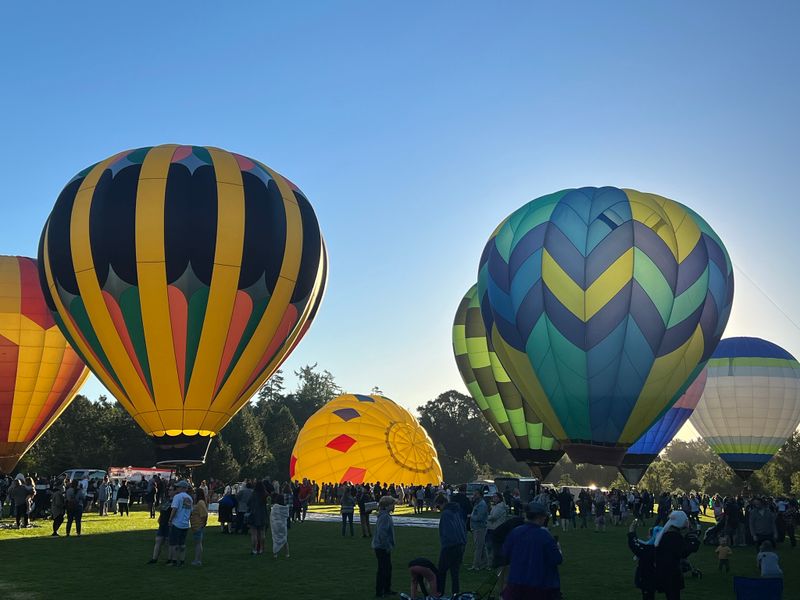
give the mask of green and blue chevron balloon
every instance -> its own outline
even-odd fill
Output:
[[[721,240],[702,218],[680,203],[655,195],[627,189],[604,187],[565,190],[533,200],[510,215],[492,234],[481,257],[478,282],[481,311],[491,345],[514,384],[574,461],[618,465],[627,449],[670,408],[698,375],[720,341],[730,313],[734,287],[731,261]]]

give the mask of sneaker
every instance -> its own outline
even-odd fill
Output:
[[[144,564],[157,564],[157,559],[151,559]]]
[[[51,537],[59,537],[59,534],[57,532],[53,532],[51,535]]]
[[[191,565],[194,566],[202,566],[202,562],[200,561],[192,561]]]

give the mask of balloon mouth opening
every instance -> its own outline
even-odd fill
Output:
[[[532,475],[543,481],[547,478],[550,473],[565,453],[563,449],[544,450],[539,449],[513,448],[509,450],[513,458],[520,462],[525,462],[531,470]]]
[[[623,461],[627,448],[622,446],[591,444],[587,443],[567,443],[563,445],[571,461],[575,463],[586,463],[600,465],[619,467]]]
[[[161,467],[167,466],[182,467],[191,467],[203,465],[212,439],[211,436],[179,434],[175,435],[153,436],[156,454],[156,464]]]

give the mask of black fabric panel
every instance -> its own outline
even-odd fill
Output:
[[[106,170],[100,178],[95,189],[90,210],[89,227],[91,250],[97,278],[101,288],[106,284],[110,265],[121,279],[131,285],[137,285],[136,253],[135,240],[136,197],[141,164],[133,164],[122,169],[112,177],[110,170]]]
[[[270,293],[274,290],[282,265],[285,254],[286,238],[286,217],[283,202],[277,186],[271,180],[268,188],[259,177],[247,172],[242,172],[245,206],[245,225],[242,262],[239,279],[238,289],[248,289],[266,274],[266,286]]]
[[[295,303],[308,297],[313,287],[317,277],[321,253],[321,240],[319,226],[314,210],[308,201],[302,194],[295,192],[295,197],[298,203],[302,219],[303,237],[303,244],[301,262],[297,282],[294,289],[291,302]]]
[[[190,262],[197,278],[206,286],[210,286],[216,246],[218,215],[217,186],[215,172],[212,166],[200,166],[191,174],[188,168],[180,164],[170,164],[165,194],[165,252],[167,280],[170,285],[184,274]]]
[[[65,291],[74,295],[78,295],[78,286],[74,271],[71,253],[63,249],[70,249],[70,231],[71,215],[76,195],[84,178],[78,178],[67,185],[60,194],[52,211],[45,229],[48,233],[49,244],[47,251],[52,270],[52,276]],[[39,271],[43,273],[43,256],[40,252]],[[41,287],[46,288],[46,283]]]

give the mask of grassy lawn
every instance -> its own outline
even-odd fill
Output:
[[[64,598],[85,598],[89,589],[106,594],[147,595],[174,597],[170,590],[241,599],[262,598],[339,600],[373,598],[375,561],[368,539],[341,537],[338,524],[309,522],[291,527],[289,534],[291,557],[274,560],[271,553],[256,557],[250,556],[248,536],[222,535],[216,525],[206,529],[204,566],[172,569],[163,565],[144,565],[152,550],[155,523],[139,510],[128,517],[85,515],[82,538],[50,538],[51,522],[41,522],[42,527],[17,531],[0,528],[0,595],[4,600]],[[634,564],[626,545],[625,528],[610,528],[606,534],[583,529],[559,534],[566,561],[561,569],[562,589],[567,600],[587,600],[599,597],[624,599],[640,597],[632,585]],[[731,575],[718,574],[712,547],[702,547],[691,561],[706,574],[702,580],[688,579],[684,600],[732,599],[732,574],[757,576],[753,548],[734,548]],[[393,556],[395,590],[409,591],[405,566],[412,557],[423,556],[435,559],[438,555],[437,530],[396,527],[397,548]],[[800,598],[800,548],[793,551],[784,543],[779,551],[786,580],[786,599]],[[462,571],[462,591],[474,589],[487,575]],[[471,543],[467,549],[467,558],[472,558]]]

